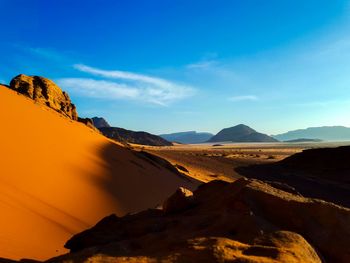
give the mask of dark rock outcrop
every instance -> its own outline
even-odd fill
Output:
[[[74,236],[64,246],[72,251],[68,254],[48,261],[50,262],[89,261],[98,260],[102,261],[125,262],[341,262],[350,262],[350,229],[348,225],[350,221],[350,209],[339,206],[319,200],[306,198],[279,190],[257,180],[248,180],[243,178],[233,183],[229,183],[221,181],[213,181],[200,186],[192,195],[179,191],[165,202],[165,210],[152,209],[139,213],[119,218],[114,215],[105,218],[92,228]]]
[[[104,118],[100,117],[93,117],[92,119],[93,125],[97,128],[112,127],[109,124]]]
[[[270,164],[255,165],[244,167],[239,167],[235,169],[238,173],[247,177],[253,178],[265,181],[277,182],[288,185],[304,196],[321,199],[348,207],[350,207],[350,200],[349,196],[350,190],[350,146],[343,146],[335,148],[322,148],[305,150],[301,153],[297,153],[281,161]]]
[[[78,117],[75,105],[71,101],[67,93],[63,91],[52,81],[48,79],[42,77],[36,76],[28,76],[21,74],[12,79],[10,83],[10,88],[32,99],[37,103],[45,105],[66,116],[73,120],[78,120]]]
[[[91,128],[96,128],[93,123],[92,119],[88,118],[84,118],[78,117],[78,122],[80,122]]]
[[[129,143],[145,145],[156,146],[170,146],[173,144],[172,143],[156,135],[151,134],[146,132],[139,131],[135,131],[127,130],[122,128],[114,127],[102,127],[98,129],[102,132],[102,134],[111,139],[118,141],[118,142]]]
[[[193,196],[192,192],[184,188],[180,187],[177,191],[164,202],[163,207],[163,211],[166,213],[175,213],[186,209],[189,208],[192,202],[191,196]]]
[[[314,177],[321,178],[337,182],[338,183],[348,184],[350,187],[350,146],[341,146],[343,147],[331,148],[325,148],[311,149],[305,150],[301,153],[297,153],[279,162],[278,165],[294,172],[305,173],[312,175]]]
[[[78,117],[78,122],[80,122],[84,124],[95,131],[99,133],[101,133],[94,125],[92,119],[88,118],[82,118]]]
[[[249,127],[245,125],[241,124],[239,124],[239,125],[221,130],[221,131],[207,141],[210,142],[224,142],[228,141],[233,142],[277,142],[277,140],[265,134],[260,133]]]

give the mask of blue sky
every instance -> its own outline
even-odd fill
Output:
[[[0,0],[2,22],[0,26],[0,82],[7,83],[15,76],[21,73],[48,77],[58,83],[62,89],[68,91],[82,117],[104,116],[114,126],[135,130],[143,130],[157,134],[191,130],[217,132],[223,128],[243,123],[268,134],[273,134],[310,126],[339,125],[350,126],[350,1],[326,0],[246,0],[208,1],[184,0],[94,1]]]

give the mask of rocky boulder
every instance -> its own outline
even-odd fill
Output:
[[[163,211],[166,213],[171,213],[178,212],[187,208],[191,206],[190,205],[192,200],[193,193],[189,190],[182,187],[179,187],[176,192],[165,201],[163,205]]]
[[[307,198],[280,190],[258,180],[248,180],[243,178],[233,183],[214,181],[201,185],[192,195],[183,189],[179,190],[165,202],[164,210],[154,209],[123,217],[111,216],[105,218],[92,228],[74,236],[64,246],[72,251],[68,254],[48,261],[50,262],[73,262],[77,261],[102,262],[289,262],[350,262],[350,230],[349,226],[350,218],[350,209],[320,200]]]
[[[75,105],[71,101],[67,93],[63,91],[52,81],[48,79],[42,77],[36,76],[28,76],[21,74],[12,79],[10,83],[10,88],[32,99],[36,102],[45,105],[66,116],[73,120],[78,120],[78,117]]]

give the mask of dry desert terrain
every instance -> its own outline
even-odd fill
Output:
[[[177,144],[173,146],[159,147],[133,145],[135,149],[145,149],[154,154],[166,159],[174,165],[179,165],[186,168],[188,175],[201,181],[206,182],[217,179],[231,182],[242,176],[235,168],[261,164],[270,164],[284,159],[289,156],[307,149],[330,147],[336,147],[344,145],[350,145],[350,142],[312,142],[308,143],[227,143],[218,145],[213,143],[203,144]]]

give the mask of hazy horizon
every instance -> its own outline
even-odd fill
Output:
[[[133,3],[124,1],[89,1],[61,1],[57,2],[38,0],[34,1],[2,0],[0,4],[4,21],[10,21],[0,25],[2,40],[0,44],[1,66],[0,83],[8,84],[13,77],[21,73],[29,75],[40,75],[54,80],[62,89],[67,91],[82,117],[103,116],[111,125],[133,130],[142,130],[156,134],[190,131],[217,133],[221,129],[243,123],[262,133],[274,135],[292,130],[313,127],[339,125],[349,127],[350,95],[349,91],[350,79],[350,38],[348,33],[350,28],[350,1],[266,1],[263,6],[260,1],[165,1],[157,0]]]

